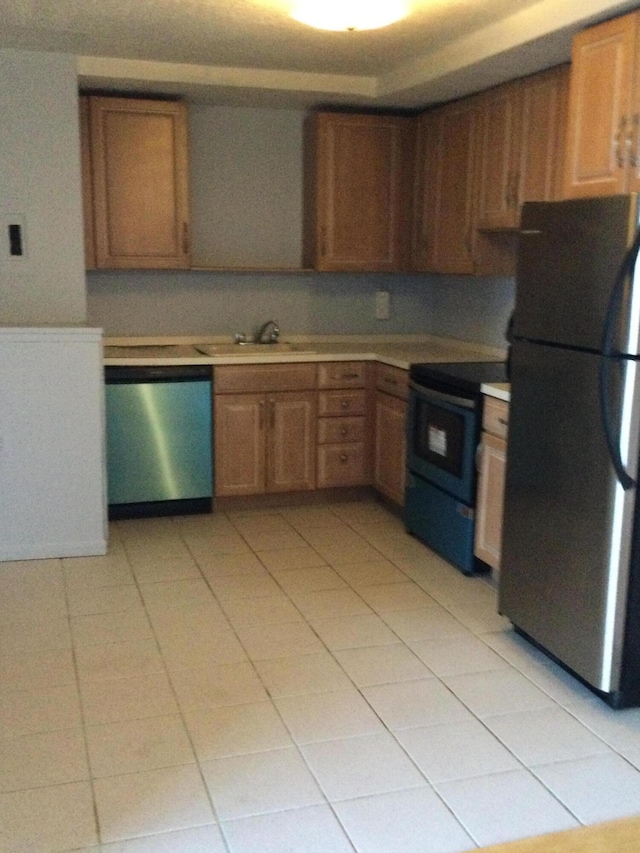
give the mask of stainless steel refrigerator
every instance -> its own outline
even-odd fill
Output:
[[[499,610],[511,620],[516,629],[565,666],[614,707],[640,705],[640,503],[637,499],[638,451],[640,432],[640,273],[636,260],[638,253],[639,200],[636,195],[525,204],[520,229],[515,310],[511,329],[510,368],[512,388],[508,448]]]

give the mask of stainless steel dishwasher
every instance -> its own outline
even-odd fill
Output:
[[[109,515],[111,519],[206,512],[212,511],[213,481],[213,456],[212,371],[208,365],[105,367],[106,395],[107,471]]]

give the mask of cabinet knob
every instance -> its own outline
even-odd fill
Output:
[[[348,460],[348,456],[346,453],[342,453],[339,455],[339,459],[342,463],[346,463]]]
[[[349,431],[348,427],[346,426],[342,426],[340,433],[343,437],[346,437],[348,435]]]
[[[341,408],[342,410],[346,410],[350,408],[350,401],[346,399],[341,400]]]

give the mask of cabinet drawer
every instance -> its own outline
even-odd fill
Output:
[[[363,362],[332,362],[328,363],[320,363],[318,367],[318,387],[322,389],[355,388],[361,388],[365,387],[365,366]]]
[[[366,407],[366,391],[346,391],[323,391],[319,393],[318,410],[319,416],[360,415],[364,415]]]
[[[406,400],[408,397],[408,371],[391,366],[378,363],[376,373],[376,386],[378,390],[393,396]]]
[[[329,444],[318,446],[318,469],[317,484],[319,488],[362,485],[366,482],[365,462],[366,456],[364,442],[349,444]]]
[[[316,388],[317,380],[317,369],[315,364],[295,363],[297,364],[241,365],[222,366],[214,368],[214,393],[251,393],[304,390],[312,390]]]
[[[364,417],[342,417],[340,418],[321,418],[318,422],[318,444],[325,444],[364,441],[365,435],[365,421]]]
[[[497,399],[491,397],[485,396],[484,400],[483,423],[483,429],[488,432],[502,438],[506,438],[508,430],[509,410],[509,406],[507,402]]]

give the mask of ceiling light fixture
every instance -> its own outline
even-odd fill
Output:
[[[345,31],[363,30],[381,28],[399,20],[408,14],[407,0],[298,0],[294,4],[291,16],[302,23],[324,30]]]

